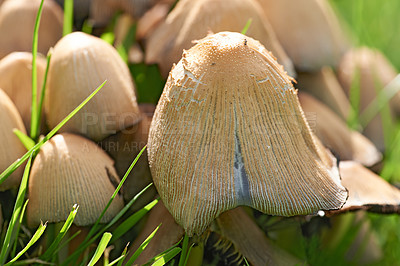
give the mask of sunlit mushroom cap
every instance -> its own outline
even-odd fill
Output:
[[[62,128],[60,132],[67,132],[83,134],[96,141],[101,140],[110,135],[135,124],[140,120],[140,116],[131,75],[127,66],[113,47],[99,38],[80,32],[76,32],[67,35],[58,42],[54,49],[49,72],[48,88],[46,92],[46,116],[49,127],[53,128],[63,119],[102,83],[108,80],[100,92],[76,115]]]
[[[112,159],[102,150],[96,144],[89,140],[77,135],[65,133],[57,135],[44,144],[35,159],[32,166],[29,182],[29,203],[27,209],[28,225],[34,226],[40,223],[40,221],[58,222],[66,220],[74,204],[78,204],[80,206],[76,217],[74,223],[79,226],[93,225],[105,207],[119,182],[119,179],[114,168]],[[110,221],[123,207],[123,201],[121,196],[117,195],[102,219],[103,223]]]
[[[230,0],[228,5],[225,0],[180,0],[168,16],[165,22],[160,25],[151,36],[148,41],[146,49],[146,63],[159,63],[162,75],[167,76],[173,64],[178,62],[181,57],[183,49],[188,49],[194,45],[193,41],[203,38],[211,31],[215,33],[222,31],[226,31],[241,32],[250,18],[252,20],[246,34],[247,35],[260,41],[277,59],[291,76],[295,75],[292,63],[279,43],[271,26],[265,17],[258,3],[253,0]]]
[[[345,122],[325,105],[307,93],[301,92],[298,95],[301,106],[305,114],[311,128],[322,142],[326,146],[333,150],[335,154],[337,154],[341,160],[353,160],[361,163],[367,166],[372,166],[377,163],[382,159],[382,155],[373,144],[373,143],[360,133],[349,129]]]
[[[17,129],[26,134],[25,128],[21,118],[15,106],[11,100],[4,91],[0,89],[0,172],[3,172],[6,168],[23,155],[27,151],[23,145],[16,135],[14,134],[13,129]],[[6,190],[14,187],[18,187],[20,183],[24,168],[21,166],[13,172],[0,186],[0,191]]]
[[[30,129],[31,121],[32,81],[32,54],[28,52],[14,52],[7,55],[7,56],[0,60],[0,86],[9,96],[16,106],[24,122],[25,128]],[[44,57],[39,56],[36,58],[37,72],[37,77],[38,99],[39,99],[44,77],[44,73],[46,68],[46,61]]]
[[[33,31],[38,10],[41,0],[10,0],[3,3],[0,8],[0,33],[2,37],[0,40],[0,59],[12,51],[31,51],[32,47]],[[43,54],[47,54],[48,50],[62,37],[63,19],[63,10],[52,0],[45,0],[43,6],[43,11],[39,28],[38,51]]]
[[[257,0],[262,7],[273,28],[277,35],[278,39],[294,64],[296,68],[306,71],[316,71],[325,65],[336,66],[339,62],[341,56],[347,50],[348,46],[345,35],[340,27],[339,22],[328,2],[319,0]]]
[[[154,182],[165,205],[177,221],[189,235],[201,234],[213,219],[221,213],[238,205],[247,205],[269,214],[287,216],[314,213],[321,209],[336,209],[341,207],[346,200],[347,192],[341,184],[334,158],[321,149],[317,148],[298,101],[297,96],[290,79],[282,70],[282,68],[262,46],[258,41],[238,33],[224,32],[205,37],[189,50],[184,52],[181,60],[172,70],[159,102],[150,128],[148,148],[149,162]]]

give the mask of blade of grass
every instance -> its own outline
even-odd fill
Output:
[[[31,139],[31,138],[24,133],[17,129],[13,129],[13,132],[18,138],[27,150],[29,150],[35,146],[35,141]]]
[[[74,220],[76,215],[79,208],[80,207],[76,204],[75,204],[59,233],[53,242],[48,248],[45,252],[40,258],[44,260],[50,260],[52,256],[56,255],[57,253],[55,252],[60,244],[62,240],[71,226]]]
[[[248,30],[251,25],[252,21],[252,18],[249,18],[246,23],[246,24],[243,29],[242,28],[241,34],[245,35],[246,34]]]
[[[121,255],[122,259],[120,260],[119,261],[117,266],[122,266],[123,263],[126,257],[127,252],[128,248],[128,247],[130,243],[128,241],[128,243],[125,247]]]
[[[10,220],[4,241],[2,247],[0,254],[0,265],[3,265],[6,260],[11,247],[12,237],[18,237],[14,235],[17,223],[21,213],[23,206],[27,187],[29,174],[32,160],[32,157],[30,157],[25,168],[19,189],[14,207],[12,216]]]
[[[136,259],[137,259],[147,246],[150,242],[160,227],[162,225],[160,224],[143,242],[139,247],[134,253],[129,260],[128,259],[127,265],[129,265],[133,264]]]
[[[181,241],[182,243],[183,238],[180,240],[175,244],[164,251],[160,253],[151,259],[144,265],[150,265],[150,263],[153,263],[168,253],[172,250],[180,245]]]
[[[18,242],[18,237],[22,222],[23,222],[23,220],[26,208],[27,205],[29,200],[27,199],[21,211],[21,212],[15,235],[16,235],[14,242],[13,248],[10,254],[11,257],[14,257],[16,253],[16,250]]]
[[[181,248],[177,247],[175,247],[152,264],[152,266],[161,266],[166,264],[167,263],[177,255],[181,252]]]
[[[35,243],[39,240],[41,236],[44,232],[46,228],[47,224],[45,223],[46,224],[41,224],[26,246],[10,261],[6,264],[4,265],[6,266],[11,265],[20,257]]]
[[[66,123],[68,122],[70,118],[74,116],[78,111],[82,109],[85,104],[97,94],[99,90],[103,87],[106,82],[105,80],[99,87],[95,90],[77,107],[65,118],[55,127],[39,142],[20,158],[18,159],[5,170],[0,174],[0,185],[6,180],[9,175],[10,175],[34,153],[46,142],[54,135],[55,135],[60,128]]]
[[[179,266],[183,266],[186,265],[186,262],[188,258],[188,252],[189,242],[189,238],[187,234],[185,234],[182,246],[182,250],[181,255],[179,261]]]
[[[108,232],[107,232],[103,234],[103,236],[100,241],[94,255],[88,264],[88,266],[92,266],[99,260],[107,246],[112,236],[112,234]]]
[[[150,184],[146,187],[140,192],[130,201],[125,206],[116,216],[93,237],[90,239],[85,239],[83,243],[70,255],[62,265],[70,265],[75,261],[77,260],[81,253],[85,249],[92,243],[104,232],[118,221],[130,208],[137,199],[153,184]]]
[[[74,4],[73,0],[64,0],[64,12],[63,31],[63,36],[64,36],[72,32],[73,28],[73,14]]]
[[[117,195],[125,181],[131,171],[135,165],[146,148],[146,145],[139,153],[131,164],[124,176],[121,180],[110,199],[106,206],[99,217],[94,224],[88,234],[88,235],[85,240],[89,239],[96,231],[98,225],[114,199]]]
[[[116,228],[113,232],[113,239],[112,237],[111,244],[122,236],[134,226],[143,216],[147,213],[158,203],[158,199],[156,199],[151,202],[138,211],[136,212],[128,218]]]
[[[37,136],[41,135],[40,134],[40,131],[41,121],[43,109],[43,105],[45,94],[47,81],[49,66],[50,68],[50,62],[52,54],[52,49],[51,47],[47,55],[46,63],[46,67],[41,92],[38,109],[38,118],[37,123],[38,123],[36,128],[37,130]]]
[[[38,135],[37,134],[38,131],[36,127],[37,127],[38,123],[37,96],[37,68],[36,61],[38,45],[38,34],[39,26],[43,8],[44,0],[42,0],[40,4],[36,18],[33,35],[32,50],[32,91],[31,114],[31,128],[30,135],[33,140],[37,140]]]

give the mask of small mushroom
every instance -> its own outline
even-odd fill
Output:
[[[374,145],[374,144],[361,134],[359,132],[349,129],[343,120],[339,117],[325,105],[307,93],[301,92],[298,95],[301,106],[306,116],[309,125],[316,135],[322,142],[326,146],[332,150],[338,155],[341,160],[353,160],[359,162],[364,165],[369,167],[374,165],[382,159],[382,155]]]
[[[320,71],[311,73],[307,72],[299,72],[296,77],[297,83],[297,87],[302,91],[309,93],[317,99],[322,102],[326,105],[332,110],[341,118],[345,121],[349,116],[351,107],[348,99],[337,79],[337,78],[331,67],[323,67]]]
[[[385,57],[378,51],[363,46],[362,48],[354,49],[345,54],[345,55],[342,59],[338,68],[338,79],[348,96],[353,86],[359,86],[360,94],[360,110],[361,112],[367,108],[372,101],[376,98],[378,93],[390,82],[398,75],[395,69]],[[363,132],[367,137],[373,141],[378,148],[382,151],[385,149],[383,129],[382,128],[382,120],[380,115],[376,115],[364,129]],[[390,101],[390,106],[394,114],[400,115],[400,93],[396,93]]]
[[[348,44],[339,22],[328,2],[329,1],[311,0],[305,0],[301,1],[295,0],[258,0],[277,35],[279,41],[295,65],[296,69],[304,71],[317,71],[322,67],[327,65],[332,66],[337,66],[342,55],[348,48]]]
[[[119,179],[114,168],[112,159],[94,143],[89,140],[77,135],[67,133],[56,135],[42,146],[40,151],[33,162],[29,182],[29,202],[27,208],[27,220],[29,226],[35,226],[41,222],[47,221],[51,223],[55,223],[66,220],[74,204],[78,204],[80,207],[73,223],[79,226],[86,226],[94,224],[107,204],[119,182]],[[123,198],[118,194],[101,220],[102,224],[109,221],[123,208]]]
[[[292,63],[289,59],[279,43],[273,30],[257,2],[253,0],[230,0],[228,5],[225,0],[199,0],[195,1],[187,0],[180,0],[167,17],[166,21],[159,26],[150,37],[146,45],[146,63],[158,63],[163,76],[167,76],[173,64],[178,62],[182,54],[183,49],[188,49],[193,46],[193,41],[203,38],[211,31],[216,33],[222,31],[228,31],[241,32],[250,18],[252,19],[251,24],[247,31],[247,35],[260,41],[277,58],[279,63],[283,64],[284,68],[291,76],[295,75]]]
[[[325,150],[318,148],[305,119],[290,79],[276,61],[258,41],[239,33],[221,32],[202,39],[194,47],[184,52],[181,60],[171,71],[153,118],[149,134],[148,153],[151,172],[157,189],[166,207],[189,236],[202,234],[211,222],[220,214],[239,205],[249,206],[268,214],[288,216],[314,213],[321,209],[338,209],[343,205],[347,197],[347,192],[341,184],[334,157]]]
[[[2,172],[10,165],[19,158],[22,157],[26,150],[22,143],[14,133],[12,129],[17,129],[26,134],[25,128],[21,118],[15,106],[11,100],[4,91],[0,89],[0,172]],[[24,169],[25,168],[21,166],[13,172],[0,186],[0,191],[6,190],[12,188],[18,187],[20,183]]]
[[[0,40],[0,58],[1,58],[14,51],[31,51],[32,45],[33,31],[38,10],[41,0],[12,0],[6,1],[0,6],[0,33],[2,37]],[[47,54],[48,50],[62,37],[63,19],[63,10],[52,0],[45,0],[43,6],[43,11],[39,28],[38,51],[43,54]]]
[[[95,141],[99,141],[121,130],[134,125],[141,119],[131,76],[127,66],[113,47],[99,38],[80,32],[74,32],[63,37],[55,46],[49,71],[48,86],[46,93],[45,111],[48,125],[52,128],[58,124],[64,118],[102,83],[108,80],[100,92],[76,115],[59,131],[63,132],[78,133],[84,135]]]
[[[32,54],[28,52],[13,52],[0,60],[0,86],[9,96],[16,106],[24,122],[25,128],[29,129],[31,125],[32,80]],[[38,91],[37,95],[39,99],[44,77],[46,66],[46,59],[41,56],[36,57],[37,73],[37,85]],[[42,121],[44,121],[44,114],[42,117]]]

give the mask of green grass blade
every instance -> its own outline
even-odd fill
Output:
[[[43,8],[44,0],[42,0],[40,4],[36,18],[33,35],[32,50],[32,91],[31,114],[31,128],[30,135],[33,140],[36,140],[38,136],[37,133],[38,131],[36,127],[37,127],[38,122],[39,118],[38,119],[37,104],[37,68],[36,61],[38,45],[38,34],[39,26]]]
[[[128,176],[135,165],[146,148],[146,145],[139,153],[129,167],[124,176],[121,180],[110,199],[106,206],[99,217],[94,225],[93,225],[86,238],[86,240],[90,238],[96,232],[98,225],[114,199],[117,195],[125,181]]]
[[[88,266],[92,266],[100,259],[110,240],[112,236],[112,234],[108,232],[107,232],[105,233],[104,233],[92,258],[88,264]]]
[[[111,262],[112,263],[107,264],[107,266],[110,266],[115,265],[115,264],[120,262],[123,261],[124,257],[125,259],[125,255],[121,255],[121,256]]]
[[[17,129],[13,129],[13,132],[18,138],[27,150],[29,150],[35,146],[35,141],[31,139],[31,138],[24,133]]]
[[[117,227],[113,232],[113,237],[111,241],[112,242],[116,241],[118,239],[122,236],[128,231],[146,214],[157,204],[159,200],[155,199],[144,207],[133,214]]]
[[[115,36],[113,32],[106,32],[104,33],[99,37],[103,40],[111,45],[113,45],[115,38]]]
[[[246,34],[248,30],[251,25],[252,21],[252,18],[249,18],[246,23],[246,24],[243,29],[242,28],[241,34],[245,35]]]
[[[50,61],[52,53],[52,49],[51,47],[47,55],[46,63],[46,67],[41,92],[38,109],[38,119],[37,123],[38,123],[36,128],[37,132],[37,136],[41,135],[40,134],[40,131],[41,121],[43,109],[43,105],[45,94],[47,81],[48,73],[50,65]]]
[[[188,258],[188,256],[189,238],[187,234],[185,234],[182,246],[182,250],[179,262],[179,266],[183,266],[187,264],[186,263]]]
[[[18,242],[18,237],[21,225],[23,222],[23,220],[27,205],[29,200],[27,199],[21,211],[18,224],[15,235],[17,237],[15,237],[13,249],[10,254],[11,257],[14,257],[16,253],[16,250]]]
[[[181,252],[181,248],[177,247],[175,247],[152,264],[152,266],[161,266],[166,264],[167,263],[177,255]]]
[[[172,250],[180,245],[181,241],[182,243],[183,238],[175,244],[164,251],[160,253],[151,259],[146,264],[146,265],[150,265],[150,263],[153,263],[159,259],[164,256]]]
[[[90,239],[85,239],[83,243],[70,255],[62,265],[70,265],[75,261],[77,260],[81,253],[85,249],[92,243],[103,233],[109,228],[115,224],[130,208],[133,204],[152,184],[150,184],[146,187],[140,192],[132,199],[125,206],[106,226],[102,227],[102,229],[94,236]]]
[[[51,259],[54,255],[58,254],[54,251],[56,251],[60,244],[62,240],[71,226],[74,220],[78,210],[79,206],[75,204],[59,233],[53,242],[41,257],[41,259],[46,260]]]
[[[136,259],[137,259],[147,246],[154,236],[160,227],[162,225],[160,224],[143,242],[128,261],[126,265],[132,265]]]
[[[16,225],[20,217],[21,212],[23,208],[24,202],[28,181],[29,174],[32,160],[32,157],[30,157],[25,168],[19,189],[14,207],[12,216],[10,220],[4,241],[2,247],[0,254],[0,265],[3,265],[7,258],[9,252],[11,248],[12,238],[18,236],[14,235],[15,233]]]
[[[53,136],[57,133],[57,132],[64,124],[68,122],[70,118],[74,116],[78,111],[82,109],[85,104],[97,94],[99,90],[103,87],[106,82],[105,80],[99,87],[95,90],[77,107],[52,130],[47,134],[45,138],[44,138],[32,148],[20,158],[18,159],[5,170],[0,174],[0,185],[6,180],[8,176],[12,173],[22,164],[35,152],[46,142]]]
[[[121,257],[124,257],[120,260],[119,261],[117,266],[122,266],[123,263],[126,257],[127,252],[129,244],[129,241],[128,243],[125,247],[121,255]]]
[[[63,30],[63,36],[64,36],[72,32],[73,28],[73,14],[74,4],[73,0],[64,0],[64,11]]]
[[[39,240],[41,236],[44,232],[46,228],[47,224],[41,224],[31,239],[27,244],[11,261],[4,265],[7,265],[5,266],[11,265],[20,257],[35,243]]]

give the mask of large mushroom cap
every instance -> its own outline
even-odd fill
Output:
[[[32,45],[33,31],[38,10],[41,0],[12,0],[3,2],[0,9],[0,33],[2,37],[0,40],[0,59],[12,51],[31,51]],[[62,37],[63,19],[63,10],[52,0],[46,0],[44,3],[39,30],[38,47],[38,51],[43,54],[47,54],[48,50]]]
[[[33,163],[29,183],[29,203],[27,209],[28,225],[35,226],[41,221],[58,222],[66,220],[74,204],[78,204],[80,206],[76,217],[74,223],[79,226],[86,226],[94,223],[100,215],[114,192],[115,186],[119,181],[113,165],[112,159],[94,143],[80,136],[66,133],[57,135],[42,146],[40,151]],[[123,201],[121,196],[117,195],[102,219],[101,222],[107,222],[115,216],[123,206]]]
[[[2,59],[0,61],[0,86],[9,96],[16,106],[24,122],[25,128],[29,129],[31,125],[32,78],[32,54],[29,52],[12,52]],[[38,92],[37,97],[39,99],[44,77],[44,73],[46,68],[46,59],[40,56],[36,58],[37,72],[37,84]]]
[[[148,154],[153,179],[163,201],[173,216],[189,235],[201,234],[213,219],[221,213],[238,205],[247,205],[269,214],[287,216],[313,213],[321,209],[336,209],[341,207],[346,200],[347,192],[341,184],[334,158],[317,147],[305,119],[289,77],[282,71],[281,67],[258,41],[238,33],[223,32],[203,38],[192,48],[184,53],[182,59],[172,70],[154,115],[149,135]]]
[[[21,118],[15,106],[11,100],[4,91],[0,89],[0,173],[2,172],[10,165],[16,160],[22,156],[26,151],[25,147],[22,144],[18,137],[14,134],[13,129],[17,129],[21,131],[26,134],[25,128]],[[18,187],[20,183],[22,176],[24,168],[21,166],[13,172],[8,178],[8,179],[1,184],[0,191],[9,189],[13,187]]]
[[[247,35],[258,40],[277,57],[278,61],[283,65],[290,75],[295,75],[292,63],[279,43],[275,34],[257,2],[253,0],[230,0],[228,5],[225,0],[199,0],[195,1],[187,0],[180,0],[168,16],[165,22],[160,25],[151,36],[148,41],[146,49],[146,63],[158,63],[163,75],[167,76],[173,64],[178,62],[181,57],[183,49],[188,49],[193,46],[193,41],[203,38],[211,31],[215,32],[228,31],[241,32],[250,18],[252,20],[251,24],[247,31]]]
[[[91,139],[98,141],[120,130],[136,124],[140,120],[140,116],[130,72],[127,66],[113,47],[99,38],[80,32],[76,32],[67,35],[58,42],[54,49],[50,67],[45,109],[48,125],[53,128],[63,119],[102,83],[108,80],[100,92],[76,115],[62,128],[61,132],[79,133],[87,136]]]

